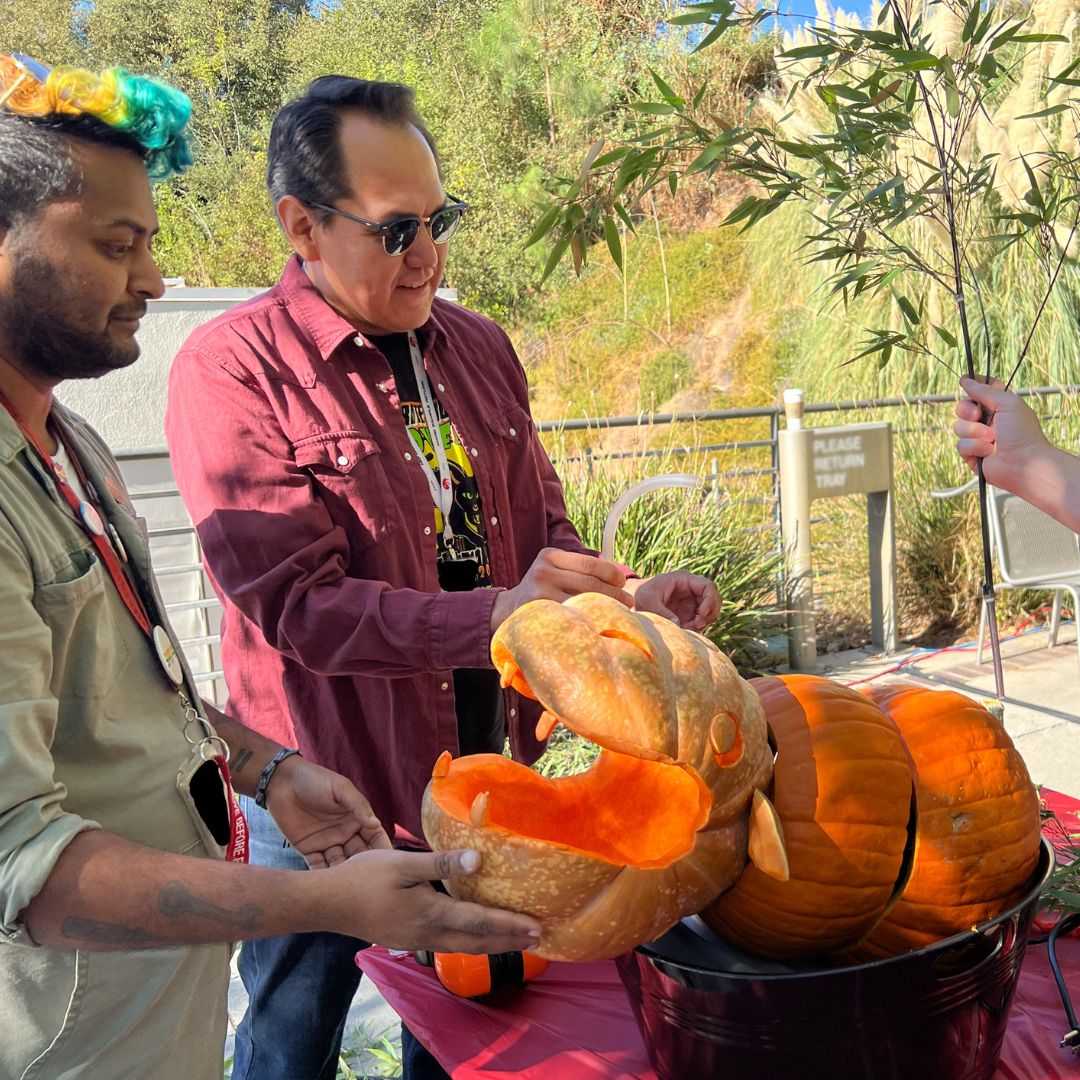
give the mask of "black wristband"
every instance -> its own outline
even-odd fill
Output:
[[[254,796],[255,805],[263,809],[266,809],[266,791],[276,769],[280,763],[290,756],[300,754],[299,749],[289,748],[281,748],[261,772]]]

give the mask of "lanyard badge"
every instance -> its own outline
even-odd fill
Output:
[[[411,331],[407,335],[414,374],[435,457],[435,468],[430,464],[423,453],[417,455],[426,476],[435,506],[441,510],[443,524],[442,533],[445,542],[449,545],[454,537],[450,521],[450,513],[453,503],[452,477],[443,441],[438,409],[423,363],[423,359],[415,333]]]
[[[184,671],[178,651],[166,626],[153,623],[115,527],[102,516],[101,508],[90,501],[94,487],[87,478],[78,454],[63,441],[62,432],[57,432],[88,499],[80,499],[33,431],[20,418],[10,401],[0,392],[0,404],[9,412],[97,553],[126,608],[148,642],[167,681],[177,691],[185,713],[184,737],[193,748],[189,759],[178,772],[177,787],[208,850],[231,861],[248,862],[248,830],[231,785],[227,744],[215,733],[207,720],[194,708],[182,689]],[[200,730],[198,739],[187,733],[193,724]]]

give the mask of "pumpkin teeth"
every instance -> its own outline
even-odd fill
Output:
[[[469,815],[470,824],[474,827],[481,828],[486,825],[488,818],[488,808],[490,793],[489,791],[482,791],[477,793],[470,808]]]
[[[537,723],[535,730],[536,739],[542,742],[548,739],[552,732],[559,723],[559,718],[553,714],[545,710],[542,714],[540,719]]]
[[[442,779],[449,775],[452,761],[452,754],[445,749],[439,756],[432,770],[432,777],[435,779]]]

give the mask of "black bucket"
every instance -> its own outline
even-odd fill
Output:
[[[1055,863],[1051,846],[1043,839],[1038,870],[1023,901],[973,930],[894,958],[834,970],[781,964],[748,956],[725,944],[696,917],[684,920],[658,940],[617,958],[618,968],[655,1072],[665,1080],[991,1080],[998,1062],[1030,926],[1043,887]]]

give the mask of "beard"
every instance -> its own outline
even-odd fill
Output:
[[[9,343],[20,366],[52,381],[94,378],[131,365],[139,356],[139,346],[133,335],[128,341],[117,341],[110,336],[107,321],[105,329],[95,332],[83,329],[76,320],[80,314],[79,299],[68,280],[48,261],[30,252],[17,255],[12,271],[10,300],[0,310],[0,335]],[[140,317],[147,308],[144,302],[135,306],[118,306],[109,312],[109,320],[118,317]],[[80,322],[91,323],[94,319],[88,312]]]

